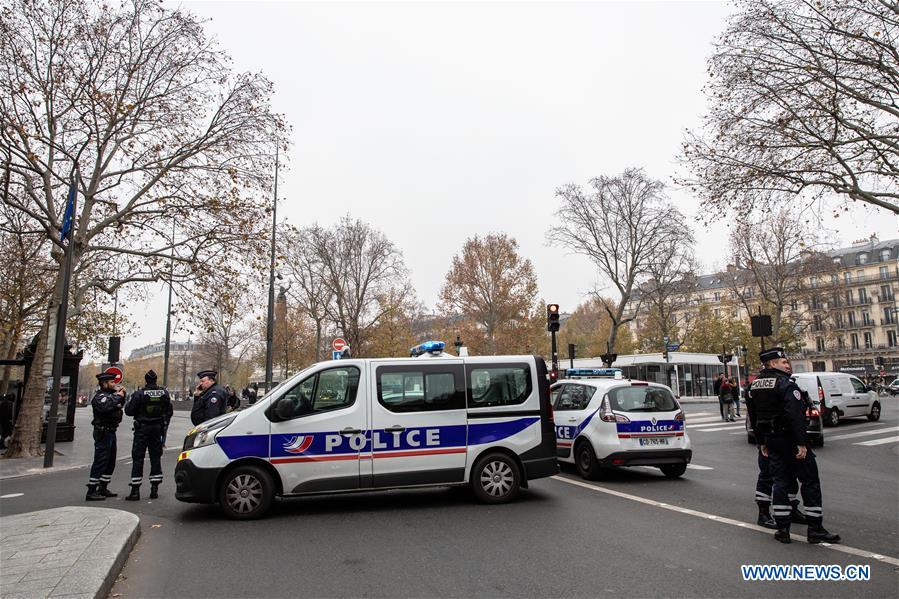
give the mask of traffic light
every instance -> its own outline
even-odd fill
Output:
[[[559,315],[559,304],[547,304],[547,330],[551,332],[556,332],[560,329]]]
[[[668,361],[669,359],[669,351],[667,347],[667,345],[666,344],[663,348],[663,360]]]

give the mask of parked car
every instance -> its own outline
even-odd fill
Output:
[[[843,418],[866,417],[872,421],[880,420],[881,406],[877,393],[856,377],[848,373],[832,372],[795,373],[793,376],[800,388],[808,392],[811,398],[817,398],[824,423],[829,426],[836,426]]]

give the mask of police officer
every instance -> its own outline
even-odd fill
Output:
[[[122,419],[122,408],[125,397],[125,390],[114,385],[115,375],[104,372],[96,375],[100,387],[91,401],[93,417],[94,456],[90,471],[86,497],[87,501],[103,500],[118,495],[106,489],[115,468],[116,450],[116,430]]]
[[[774,480],[772,493],[774,517],[777,527],[774,538],[783,543],[790,543],[791,506],[789,500],[789,492],[793,476],[799,479],[808,522],[807,539],[809,543],[829,542],[835,543],[840,541],[840,537],[827,531],[822,525],[823,515],[820,483],[814,454],[808,447],[806,436],[806,413],[801,391],[791,377],[792,370],[791,364],[782,348],[777,347],[759,352],[759,356],[763,366],[758,378],[751,384],[750,391],[754,408],[755,430],[760,443],[761,454],[769,458],[769,467]]]
[[[755,499],[758,509],[758,515],[757,524],[770,529],[777,529],[777,525],[770,512],[774,479],[770,466],[770,459],[759,450],[757,460],[759,471],[755,493]],[[799,485],[794,473],[790,479],[790,485],[788,491],[788,496],[791,507],[790,523],[806,525],[808,522],[805,515],[799,509],[799,502],[798,497]],[[751,393],[751,387],[747,384],[745,397],[747,412],[752,430],[757,431],[757,416]],[[803,391],[803,396],[806,401],[806,410],[808,405],[807,394]]]
[[[172,402],[167,389],[157,386],[157,374],[151,369],[144,376],[146,385],[133,393],[124,408],[125,413],[134,418],[134,433],[132,451],[131,491],[126,500],[135,501],[140,499],[140,487],[142,483],[145,453],[149,450],[150,464],[150,474],[149,479],[151,486],[150,499],[158,498],[158,487],[163,478],[161,463],[164,436],[173,412]]]
[[[223,387],[216,383],[217,371],[205,370],[197,373],[199,381],[194,393],[194,401],[191,412],[191,420],[194,425],[198,425],[203,422],[211,419],[224,413],[227,405],[227,395]]]

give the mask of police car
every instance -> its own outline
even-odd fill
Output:
[[[555,412],[557,451],[560,462],[574,463],[581,476],[588,479],[598,478],[605,469],[614,467],[657,466],[666,476],[674,478],[683,475],[692,457],[691,444],[685,428],[684,413],[668,387],[659,384],[623,379],[620,369],[602,369],[579,368],[566,371],[566,380],[561,380],[552,386],[551,395]]]
[[[542,357],[526,356],[456,357],[443,353],[443,342],[430,342],[413,348],[414,358],[374,359],[346,359],[317,363],[285,381],[253,406],[203,423],[187,434],[175,471],[176,498],[184,502],[219,503],[226,515],[241,520],[264,515],[275,497],[421,486],[469,485],[479,500],[488,503],[510,502],[531,479],[555,475],[558,469],[547,369]]]

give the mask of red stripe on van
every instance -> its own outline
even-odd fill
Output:
[[[374,458],[388,458],[397,457],[420,456],[427,455],[450,454],[466,453],[467,449],[463,447],[459,448],[436,449],[428,450],[419,450],[395,452],[375,452],[373,455]]]
[[[359,453],[354,453],[352,454],[327,455],[300,457],[280,458],[273,458],[270,460],[272,464],[306,462],[328,461],[347,460],[354,460],[359,459]]]

